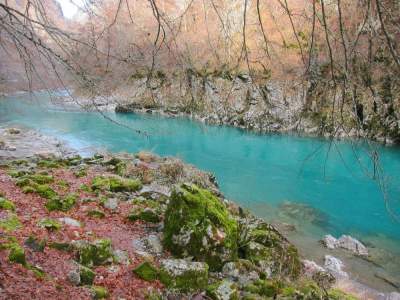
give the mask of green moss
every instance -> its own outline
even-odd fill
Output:
[[[45,168],[58,168],[62,166],[63,164],[59,161],[48,159],[43,159],[45,160],[41,160],[36,164],[40,167]]]
[[[163,241],[165,248],[178,257],[192,256],[198,261],[203,261],[207,262],[211,270],[217,270],[221,268],[224,262],[237,260],[237,242],[238,228],[237,224],[221,201],[208,190],[201,189],[194,185],[182,185],[180,190],[173,192],[165,215],[164,239]]]
[[[86,192],[90,192],[92,191],[90,187],[88,185],[84,184],[80,185],[79,189],[82,191]]]
[[[87,242],[83,242],[77,245],[76,244],[77,254],[78,260],[81,264],[89,267],[98,265],[102,265],[113,261],[113,256],[112,252],[111,241],[107,239],[101,239],[91,243]]]
[[[0,209],[6,210],[15,211],[15,207],[14,203],[9,200],[6,199],[2,197],[0,197]]]
[[[43,278],[47,275],[46,274],[41,268],[35,266],[29,265],[27,265],[27,269],[31,270],[37,278]]]
[[[27,264],[25,256],[25,252],[23,248],[17,243],[16,242],[12,242],[8,244],[7,249],[10,251],[9,254],[8,258],[10,262],[20,264],[24,266],[27,266]]]
[[[148,208],[144,209],[140,208],[139,209],[135,209],[129,214],[128,219],[131,221],[142,220],[146,222],[153,223],[158,223],[160,222],[160,218],[158,214],[153,210]]]
[[[94,271],[87,267],[82,265],[79,265],[79,270],[81,282],[81,284],[85,285],[89,285],[93,284],[95,276],[96,275]]]
[[[244,290],[254,294],[256,294],[267,297],[275,298],[280,293],[283,286],[282,282],[278,281],[262,280],[258,280],[251,284],[249,285],[244,288]]]
[[[49,175],[37,174],[32,174],[34,175],[29,175],[25,178],[29,179],[38,184],[46,184],[54,182],[54,180],[53,176]]]
[[[134,273],[140,278],[147,281],[153,281],[157,279],[158,279],[158,275],[159,273],[158,269],[148,262],[147,261],[140,264],[136,267],[133,270]]]
[[[18,178],[15,184],[20,187],[24,187],[30,185],[31,183],[30,179],[25,177],[21,178]]]
[[[26,194],[30,193],[34,193],[37,191],[31,186],[24,186],[22,190],[24,194],[25,193]]]
[[[48,230],[59,230],[62,226],[62,224],[57,221],[53,219],[47,218],[43,218],[45,219],[40,220],[38,224],[40,227],[45,228]]]
[[[27,172],[22,170],[10,170],[7,174],[12,177],[14,178],[18,178],[23,176],[27,174]]]
[[[68,182],[62,179],[58,181],[57,184],[58,186],[63,188],[65,189],[69,187],[70,185]]]
[[[50,187],[46,184],[40,184],[32,186],[35,190],[35,192],[44,198],[49,199],[56,198],[54,197],[58,196],[56,192]]]
[[[75,173],[73,173],[75,177],[80,178],[87,176],[87,172],[86,169],[82,168],[83,169],[80,169],[76,171],[73,172]]]
[[[96,209],[92,209],[94,210],[89,210],[87,213],[88,216],[98,218],[103,218],[105,217],[105,213],[103,211]]]
[[[138,190],[141,189],[142,185],[140,181],[139,180],[119,178],[115,177],[108,177],[98,176],[93,179],[92,184],[92,190],[107,190],[113,192],[133,192]]]
[[[71,193],[67,195],[62,198],[58,197],[54,197],[48,200],[45,205],[48,210],[51,211],[56,211],[54,210],[61,211],[67,211],[69,210],[75,205],[76,201],[76,195]]]
[[[74,248],[70,245],[72,244],[61,242],[51,242],[49,245],[50,248],[55,249],[62,251],[70,252]]]
[[[328,293],[329,299],[336,300],[357,300],[357,298],[342,291],[337,289],[332,289],[328,291]]]
[[[92,290],[94,299],[105,299],[109,297],[109,295],[108,291],[105,287],[99,286],[92,286],[91,289]]]
[[[38,252],[43,252],[47,242],[45,239],[41,240],[40,240],[33,236],[29,236],[25,241],[25,245],[31,249]]]
[[[4,230],[4,231],[11,232],[16,230],[22,227],[22,225],[19,220],[17,216],[13,214],[9,214],[6,218],[2,219],[0,219],[0,228]]]

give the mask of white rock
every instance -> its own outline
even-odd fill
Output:
[[[62,217],[64,218],[59,218],[58,220],[63,223],[70,226],[77,227],[81,227],[81,223],[78,221],[74,219],[67,217]]]
[[[334,257],[330,255],[325,255],[325,259],[324,264],[325,269],[330,273],[336,278],[347,278],[349,277],[347,273],[342,270],[342,269],[344,266],[343,262],[337,258]]]
[[[346,235],[342,235],[337,241],[337,246],[350,251],[358,255],[366,256],[368,255],[368,251],[367,249],[361,242],[354,238],[350,236]]]
[[[128,265],[130,264],[130,261],[129,256],[127,252],[122,250],[117,249],[113,251],[113,254],[116,261],[117,262],[121,264]]]
[[[400,293],[396,292],[391,292],[393,293],[388,294],[386,298],[386,300],[400,300]]]
[[[111,198],[107,199],[104,203],[104,207],[111,210],[116,210],[118,207],[118,199],[114,198]]]
[[[325,246],[329,249],[335,249],[337,246],[337,239],[331,235],[325,235],[322,241]]]
[[[308,260],[304,260],[302,261],[304,268],[304,275],[310,278],[316,273],[319,272],[326,272],[326,270],[322,267],[313,261]]]
[[[207,264],[203,262],[193,262],[182,259],[163,259],[160,263],[162,268],[168,272],[170,274],[174,276],[179,276],[189,271],[198,272],[205,272],[209,269],[208,268]]]

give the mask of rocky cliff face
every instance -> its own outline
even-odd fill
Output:
[[[344,104],[340,94],[334,91],[331,87],[320,85],[316,88],[310,84],[300,84],[296,85],[291,82],[264,80],[258,80],[244,74],[233,76],[226,74],[210,75],[205,76],[189,70],[184,77],[177,76],[168,78],[160,72],[149,82],[139,76],[132,79],[127,86],[122,87],[114,94],[117,101],[116,112],[142,111],[149,112],[161,112],[173,115],[185,114],[207,123],[216,124],[225,124],[259,132],[291,132],[338,137],[363,137],[389,144],[400,142],[400,116],[396,97],[390,92],[391,99],[385,99],[386,92],[378,93],[373,99],[369,98],[362,99],[363,95],[360,93],[361,100],[355,104],[351,101]]]

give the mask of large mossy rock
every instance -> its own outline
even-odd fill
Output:
[[[241,220],[241,230],[239,242],[239,253],[241,257],[247,259],[261,268],[267,277],[283,276],[295,279],[300,275],[302,268],[302,264],[297,249],[271,225],[259,219]]]
[[[72,245],[73,249],[76,251],[78,262],[84,266],[89,267],[107,264],[112,263],[114,259],[111,245],[111,241],[107,239],[100,239],[93,242],[89,242],[80,240],[81,241],[75,241]]]
[[[237,248],[238,226],[236,220],[233,219],[229,212],[220,200],[209,191],[200,188],[194,185],[188,185],[184,184],[177,190],[173,191],[165,216],[164,238],[163,242],[166,249],[176,256],[181,257],[192,256],[194,260],[207,262],[211,270],[220,270],[225,262],[232,261],[237,259]]]
[[[169,288],[184,291],[202,290],[206,288],[208,284],[208,265],[203,262],[192,262],[182,259],[165,259],[161,261],[161,266],[159,274],[159,278],[162,283]]]

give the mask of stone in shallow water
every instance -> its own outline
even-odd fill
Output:
[[[344,265],[343,262],[340,260],[330,255],[325,255],[324,266],[327,271],[332,274],[335,278],[339,279],[343,278],[347,278],[349,277],[347,273],[341,269],[345,266]]]
[[[331,249],[335,249],[337,245],[337,239],[331,235],[327,234],[329,235],[325,235],[322,241],[322,243],[327,247],[325,248]]]
[[[329,217],[327,214],[316,208],[304,203],[286,201],[279,205],[281,213],[293,219],[298,220],[304,222],[308,222],[319,227],[328,229],[332,226],[329,222]]]
[[[350,236],[346,235],[342,235],[337,241],[337,246],[341,248],[346,249],[358,255],[365,256],[369,255],[368,254],[368,250],[367,249],[361,242],[354,238]]]

